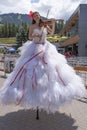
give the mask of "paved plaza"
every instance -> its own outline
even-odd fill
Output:
[[[39,112],[40,119],[38,120],[36,120],[36,111],[34,111],[29,109],[23,110],[25,109],[18,107],[20,106],[4,106],[0,105],[0,130],[87,130],[87,95],[84,95],[86,96],[82,99],[76,100],[72,100],[74,101],[70,104],[67,104],[67,105],[61,108],[54,114],[47,114],[46,112],[42,111]],[[0,87],[1,87],[6,79],[3,76],[3,72],[0,72]]]

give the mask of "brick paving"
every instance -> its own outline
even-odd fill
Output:
[[[36,120],[36,111],[27,108],[25,111],[24,109],[19,107],[20,106],[4,106],[0,105],[0,130],[87,130],[87,94],[83,99],[79,100],[73,100],[72,103],[66,105],[62,107],[54,114],[47,114],[46,112],[42,111],[39,112],[40,119],[38,120]],[[5,80],[5,78],[3,78],[3,72],[0,72],[0,87],[2,86]]]

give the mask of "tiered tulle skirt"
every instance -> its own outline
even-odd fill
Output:
[[[74,70],[71,66],[69,66],[64,56],[57,52],[56,47],[47,41],[46,41],[44,45],[42,44],[37,44],[28,41],[20,48],[21,54],[20,58],[16,61],[16,63],[15,67],[13,71],[9,76],[4,84],[4,85],[0,90],[0,102],[5,105],[14,104],[22,106],[26,108],[26,107],[30,107],[34,109],[36,109],[38,105],[39,109],[43,109],[47,111],[48,112],[53,112],[57,111],[59,107],[67,102],[68,102],[75,98],[84,96],[85,90],[84,84],[82,79],[77,75],[76,74]]]

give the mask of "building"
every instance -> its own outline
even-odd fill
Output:
[[[80,4],[79,6],[74,12],[68,20],[59,34],[61,36],[68,36],[68,39],[60,43],[60,46],[65,48],[66,51],[72,51],[75,55],[80,56],[87,56],[87,4]]]

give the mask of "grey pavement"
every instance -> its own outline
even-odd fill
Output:
[[[87,130],[87,94],[83,99],[79,100],[73,100],[72,103],[68,104],[67,104],[59,109],[57,110],[59,111],[54,114],[47,114],[46,112],[42,111],[39,112],[39,115],[40,119],[38,120],[36,120],[36,111],[27,108],[26,110],[18,106],[4,106],[0,105],[0,130]],[[3,77],[3,72],[0,72],[0,87],[1,87],[6,79],[4,78]]]

